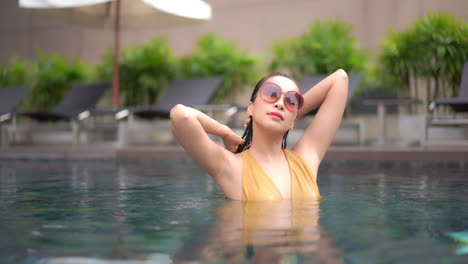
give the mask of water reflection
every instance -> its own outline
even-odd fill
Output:
[[[199,239],[197,243],[190,242],[183,246],[179,252],[174,255],[173,259],[174,263],[188,263],[195,260],[205,263],[218,263],[223,262],[242,263],[246,262],[261,263],[343,263],[340,249],[332,245],[333,240],[330,236],[319,224],[319,201],[298,201],[292,202],[287,200],[282,202],[260,201],[241,202],[237,201],[227,201],[220,207],[214,210],[215,222],[209,229],[210,234],[208,239]]]
[[[4,205],[12,203],[16,200],[18,190],[16,177],[14,177],[14,171],[8,168],[0,167],[0,200]]]
[[[334,168],[333,172],[321,173],[319,183],[323,196],[320,204],[314,201],[298,203],[252,202],[244,203],[225,200],[214,182],[203,170],[189,164],[130,164],[96,163],[0,162],[0,226],[0,263],[237,263],[344,263],[343,258],[352,263],[384,263],[388,258],[393,263],[407,262],[424,263],[436,259],[444,259],[451,263],[466,263],[466,254],[460,255],[456,243],[445,233],[465,231],[468,224],[468,200],[466,170],[456,172],[444,170],[381,170],[357,171]],[[419,261],[407,260],[406,255],[417,256]]]

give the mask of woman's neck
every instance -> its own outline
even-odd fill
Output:
[[[254,130],[254,134],[252,140],[250,148],[251,153],[258,159],[269,161],[275,161],[284,159],[284,155],[282,147],[283,135],[279,136],[277,134],[269,133],[261,133],[260,129],[256,129],[258,130]]]

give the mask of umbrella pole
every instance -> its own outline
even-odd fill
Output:
[[[114,37],[114,54],[113,77],[113,107],[116,108],[119,106],[119,68],[120,46],[120,11],[120,0],[115,0],[116,4],[116,14],[115,18]]]

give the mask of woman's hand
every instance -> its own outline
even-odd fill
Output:
[[[227,129],[226,130],[227,132],[221,137],[223,141],[225,148],[230,151],[234,153],[236,150],[238,145],[242,144],[246,141],[237,135],[230,129],[226,126]]]

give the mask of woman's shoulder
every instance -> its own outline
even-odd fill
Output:
[[[299,158],[303,159],[306,157],[302,157],[302,156],[298,151],[294,150],[284,149],[284,152],[286,156],[290,156],[299,157]]]
[[[286,156],[288,160],[293,161],[300,164],[306,165],[315,175],[318,170],[319,162],[310,155],[306,156],[299,152],[294,150],[289,150],[285,149],[284,151]]]
[[[293,150],[284,149],[284,152],[288,160],[292,160],[296,162],[303,163],[307,163],[304,157],[303,157],[297,152]]]

